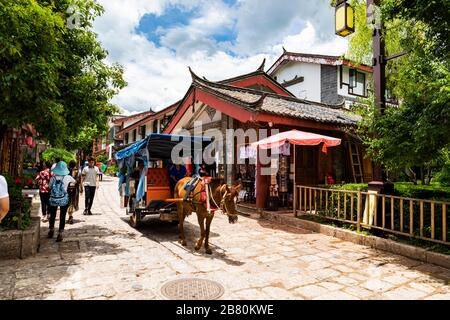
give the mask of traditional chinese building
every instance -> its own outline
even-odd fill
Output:
[[[298,98],[289,90],[265,72],[264,64],[254,72],[218,82],[213,82],[197,76],[191,71],[192,83],[184,97],[177,105],[174,115],[164,131],[166,133],[177,133],[180,129],[196,131],[195,124],[201,122],[203,132],[213,129],[221,130],[224,137],[227,129],[241,129],[246,130],[252,128],[258,131],[263,128],[270,132],[276,130],[280,132],[294,129],[322,134],[342,139],[344,143],[340,147],[331,148],[327,154],[323,154],[320,147],[297,147],[296,176],[296,184],[309,185],[323,184],[327,175],[331,175],[336,182],[344,182],[370,180],[372,172],[371,162],[363,163],[362,154],[358,139],[351,133],[357,124],[359,117],[351,114],[340,105],[333,105]],[[218,169],[220,175],[226,177],[229,184],[238,179],[249,182],[246,188],[250,191],[257,186],[256,200],[258,207],[263,208],[268,195],[272,177],[262,176],[256,166],[247,161],[245,165],[237,165],[239,157],[253,157],[245,152],[247,145],[228,145],[224,142],[223,149],[218,151],[218,159],[221,164]],[[292,201],[292,190],[294,175],[293,147],[288,149],[280,160],[285,171],[283,176],[288,180],[283,182],[286,195],[286,202]],[[226,161],[231,156],[231,165]],[[352,161],[347,160],[352,157]]]

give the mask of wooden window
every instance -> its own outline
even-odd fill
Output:
[[[134,129],[133,132],[133,142],[137,141],[137,129]]]
[[[355,88],[357,84],[356,83],[356,77],[357,71],[354,69],[349,69],[349,89]]]
[[[141,132],[140,134],[142,139],[144,139],[146,136],[146,125],[142,125],[144,126],[141,126]]]
[[[158,133],[158,119],[155,119],[153,122],[153,128],[152,132],[154,133]]]
[[[125,144],[128,144],[129,142],[129,133],[125,133]]]

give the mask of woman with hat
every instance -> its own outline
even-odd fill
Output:
[[[55,176],[50,179],[49,187],[50,191],[49,210],[50,216],[49,225],[49,229],[48,237],[53,239],[56,215],[58,207],[60,208],[60,218],[59,231],[56,242],[61,242],[63,239],[63,235],[65,224],[65,220],[66,214],[68,210],[69,204],[69,199],[68,188],[71,183],[75,184],[76,182],[74,178],[69,175],[69,171],[67,165],[64,161],[59,161],[56,165],[52,172]]]

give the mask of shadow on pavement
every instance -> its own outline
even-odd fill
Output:
[[[83,225],[78,228],[72,227],[64,232],[64,242],[56,243],[56,236],[52,239],[47,238],[48,226],[41,226],[41,242],[39,251],[36,256],[21,260],[10,260],[0,261],[1,270],[0,275],[0,299],[43,299],[52,295],[56,288],[61,291],[66,289],[57,287],[68,278],[72,276],[76,282],[72,266],[85,264],[89,258],[89,263],[103,263],[103,256],[107,256],[112,259],[111,256],[129,251],[124,247],[113,242],[109,237],[117,237],[118,233],[113,230],[95,225]],[[133,234],[121,233],[119,237],[136,238]],[[67,296],[61,298],[68,299],[72,298]]]
[[[210,246],[213,251],[212,255],[205,254],[204,247],[196,253],[194,246],[200,235],[200,228],[198,224],[185,220],[184,225],[184,230],[186,239],[188,246],[184,247],[178,242],[179,236],[178,229],[178,225],[175,225],[168,222],[161,221],[157,216],[153,217],[149,216],[144,219],[141,226],[137,230],[145,237],[161,244],[170,243],[191,254],[197,253],[206,258],[211,259],[219,259],[230,265],[237,266],[243,265],[245,263],[228,258],[226,250],[210,242]],[[210,233],[210,239],[220,237],[220,235],[211,230]],[[124,222],[129,223],[129,217],[123,217],[121,218]],[[214,219],[211,226],[214,230]]]

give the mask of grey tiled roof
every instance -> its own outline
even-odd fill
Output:
[[[337,109],[320,105],[316,105],[299,101],[295,101],[280,98],[276,98],[272,96],[267,96],[264,100],[261,106],[261,110],[280,115],[309,120],[314,120],[320,122],[327,122],[345,125],[356,125],[361,118],[358,116],[351,115],[345,112],[341,109]]]
[[[206,81],[196,77],[194,79],[194,85],[216,95],[221,98],[239,104],[243,107],[252,111],[269,113],[293,118],[317,121],[318,122],[333,123],[341,125],[356,125],[361,118],[358,116],[352,115],[339,107],[303,100],[295,98],[282,96],[277,94],[270,94],[257,90],[237,87]]]

